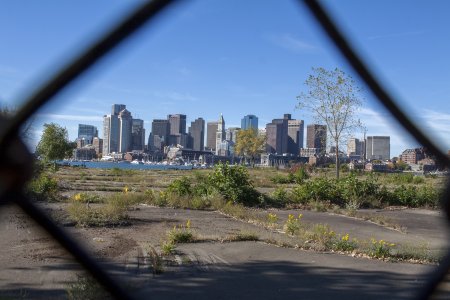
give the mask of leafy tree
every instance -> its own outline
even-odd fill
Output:
[[[361,90],[352,78],[339,69],[329,70],[322,68],[313,68],[313,72],[305,82],[308,90],[307,93],[302,93],[297,97],[298,103],[297,108],[309,110],[316,121],[327,125],[327,130],[332,142],[335,147],[336,161],[336,177],[339,178],[340,163],[339,158],[339,145],[341,145],[352,131],[361,126],[360,122],[356,119],[355,114],[362,104],[359,95]]]
[[[240,203],[246,205],[253,205],[258,203],[260,194],[253,186],[246,168],[242,166],[230,166],[227,164],[217,163],[213,172],[209,174],[208,179],[209,185],[220,193],[227,201],[231,201],[234,203]]]
[[[259,136],[256,129],[250,128],[248,129],[239,131],[237,134],[237,138],[235,148],[236,153],[239,155],[244,156],[245,160],[250,159],[252,166],[257,155],[263,152],[266,141],[265,136]]]
[[[60,126],[60,125],[54,123],[46,124],[44,126],[44,130],[41,139],[38,144],[36,148],[36,153],[42,157],[45,160],[49,161],[61,159],[71,155],[71,151],[73,148],[73,144],[69,142],[67,129]]]

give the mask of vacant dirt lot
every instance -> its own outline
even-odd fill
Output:
[[[188,299],[227,299],[232,297],[246,298],[277,299],[283,297],[299,297],[308,299],[329,298],[347,299],[351,297],[373,299],[385,298],[394,299],[407,299],[418,291],[435,266],[431,265],[391,262],[334,253],[321,253],[296,249],[295,241],[286,234],[237,220],[213,211],[201,211],[151,207],[139,204],[129,214],[129,225],[112,228],[77,228],[70,225],[65,218],[64,204],[44,204],[43,208],[56,217],[66,229],[133,293],[144,298],[169,299],[181,296]],[[74,260],[31,221],[15,206],[3,205],[0,210],[0,233],[2,237],[0,251],[0,274],[1,298],[46,299],[67,297],[66,291],[70,283],[76,281],[77,275],[84,273]],[[280,222],[286,219],[289,213],[302,213],[304,222],[329,224],[332,229],[341,234],[347,233],[359,239],[383,239],[399,244],[424,244],[437,251],[447,246],[444,217],[437,211],[420,210],[364,211],[366,213],[386,216],[403,227],[403,232],[383,227],[370,222],[338,215],[306,211],[286,211],[270,210],[279,216]],[[191,228],[198,241],[194,243],[177,245],[175,254],[163,262],[163,274],[153,275],[148,253],[151,246],[158,250],[168,231],[175,226],[186,224],[188,219],[191,223]],[[258,237],[260,241],[228,242],[239,234],[251,234]],[[267,244],[264,239],[291,246],[286,248]],[[268,213],[259,210],[260,215]]]

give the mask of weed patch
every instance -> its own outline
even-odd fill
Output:
[[[77,280],[73,283],[69,284],[68,288],[66,289],[67,293],[68,299],[73,300],[82,300],[87,299],[85,300],[108,299],[113,299],[109,293],[105,290],[103,288],[95,279],[85,273],[84,275],[77,275]]]

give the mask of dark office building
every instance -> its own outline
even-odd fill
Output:
[[[307,148],[316,148],[321,149],[321,153],[322,152],[326,150],[327,128],[326,125],[312,124],[311,124],[307,126]]]
[[[266,125],[266,139],[267,137],[266,146],[266,152],[269,153],[273,153],[282,154],[282,144],[283,124],[281,123],[270,123]]]
[[[134,150],[143,151],[145,147],[145,136],[144,121],[140,119],[132,119],[132,145],[131,150]]]
[[[152,131],[150,136],[149,137],[149,141],[148,146],[149,150],[153,150],[154,148],[161,149],[168,141],[168,137],[170,132],[169,121],[165,119],[154,119],[152,122]],[[157,139],[157,143],[155,143],[155,139]]]
[[[189,128],[189,139],[188,148],[189,148],[196,151],[203,151],[204,149],[205,124],[205,122],[203,118],[199,118],[192,122],[191,121],[191,125]]]
[[[302,120],[288,120],[288,150],[287,152],[295,155],[299,155],[300,148],[304,147],[303,146],[304,126],[304,121]]]
[[[267,132],[267,139],[273,141],[278,140],[276,150],[275,152],[267,152],[270,153],[274,153],[281,154],[288,153],[288,121],[291,120],[291,114],[284,114],[284,115],[283,119],[273,119],[271,124],[277,124],[281,126],[276,130],[277,131],[271,130],[271,134],[274,134],[276,132],[277,136],[276,138],[269,136],[269,132]],[[267,131],[267,126],[266,129]]]
[[[214,151],[215,151],[216,147],[216,135],[218,127],[218,122],[216,121],[214,122],[208,122],[207,125],[207,135],[206,146],[209,150]]]
[[[112,106],[111,115],[119,115],[119,114],[122,110],[126,109],[126,105],[120,104],[113,104]]]
[[[175,114],[173,115],[168,115],[168,119],[170,128],[170,135],[185,134],[186,132],[186,115],[180,114]]]

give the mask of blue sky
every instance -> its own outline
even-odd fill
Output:
[[[206,1],[183,1],[173,7],[104,59],[95,67],[38,113],[34,119],[35,143],[45,122],[55,122],[68,128],[70,140],[76,139],[78,123],[97,125],[102,135],[102,116],[109,113],[112,103],[126,104],[134,117],[144,119],[148,134],[153,118],[164,118],[171,113],[187,113],[188,123],[199,116],[208,121],[216,120],[222,112],[227,126],[239,126],[241,118],[248,113],[259,116],[260,127],[287,112],[308,124],[313,122],[307,113],[295,109],[297,95],[306,90],[303,84],[313,67],[340,68],[352,75],[351,71],[305,10],[294,1],[237,1],[210,0]],[[450,93],[450,61],[448,57],[450,45],[446,31],[450,26],[450,20],[445,14],[450,10],[450,3],[446,1],[375,1],[342,0],[323,2],[333,15],[351,35],[353,41],[379,77],[387,81],[390,89],[407,109],[408,113],[433,136],[438,137],[443,150],[450,149],[450,102],[446,99]],[[31,1],[5,0],[0,3],[0,102],[17,107],[34,86],[57,69],[66,58],[71,57],[139,2],[128,0]],[[366,125],[368,135],[391,135],[391,156],[397,156],[405,148],[416,146],[367,91],[360,96],[365,100],[359,116]],[[362,137],[362,132],[356,132],[355,136]]]

